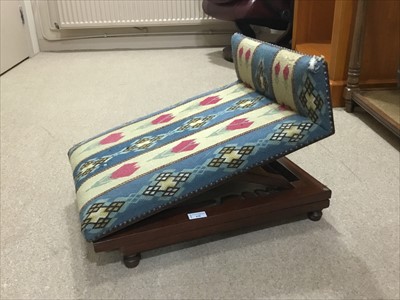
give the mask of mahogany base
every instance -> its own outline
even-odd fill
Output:
[[[129,268],[136,267],[140,260],[140,252],[225,232],[262,225],[284,220],[307,218],[317,222],[322,216],[322,209],[329,207],[331,191],[295,164],[285,157],[261,167],[254,169],[247,173],[187,201],[179,206],[169,209],[130,226],[93,243],[95,252],[111,251],[118,250],[122,253],[124,264]],[[188,213],[201,212],[206,212],[206,217],[192,220],[188,219]]]

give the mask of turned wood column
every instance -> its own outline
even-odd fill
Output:
[[[347,112],[352,112],[354,108],[354,104],[352,100],[352,94],[354,90],[359,90],[359,79],[360,75],[363,45],[365,26],[365,15],[367,3],[367,0],[358,0],[355,23],[353,36],[352,41],[350,57],[348,71],[347,84],[344,90],[343,96],[345,100]]]

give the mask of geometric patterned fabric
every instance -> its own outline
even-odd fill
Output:
[[[334,130],[326,64],[323,59],[304,55],[236,34],[231,38],[236,70],[239,80],[231,84],[192,98],[137,120],[127,123],[75,145],[68,153],[73,172],[82,231],[87,241],[94,241],[131,224],[135,223],[189,198],[194,194],[249,169],[287,154],[332,134]]]

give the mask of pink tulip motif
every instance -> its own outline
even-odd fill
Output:
[[[285,80],[287,80],[289,76],[289,72],[290,72],[288,65],[286,65],[283,71],[283,76]]]
[[[251,50],[249,48],[246,52],[245,57],[246,62],[248,62],[251,54]]]
[[[279,104],[278,110],[280,111],[284,111],[288,110],[285,104],[281,104],[280,106]]]
[[[247,128],[253,124],[254,123],[250,121],[245,118],[241,118],[243,119],[237,119],[230,123],[226,128],[228,130],[236,130],[240,129]]]
[[[137,166],[137,163],[127,163],[129,164],[125,164],[111,174],[110,178],[112,179],[116,179],[129,176],[136,172],[139,168],[139,166]]]
[[[239,50],[239,58],[241,58],[243,54],[243,50],[244,51],[242,46]]]
[[[219,96],[210,96],[206,98],[200,102],[200,105],[203,106],[210,105],[218,103],[221,99]]]
[[[191,139],[193,140],[187,140],[183,141],[177,145],[178,146],[173,147],[171,151],[175,153],[185,152],[186,151],[190,151],[196,148],[199,144],[195,142],[195,139]]]
[[[281,66],[280,68],[280,63],[279,62],[275,65],[274,69],[276,77],[277,76],[279,75],[280,70]]]
[[[166,114],[162,115],[153,120],[151,123],[155,125],[155,124],[166,123],[173,119],[175,117],[171,114]]]
[[[118,141],[122,138],[123,138],[123,134],[121,133],[112,133],[100,141],[99,143],[103,145],[117,142]]]

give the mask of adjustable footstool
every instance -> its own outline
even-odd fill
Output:
[[[331,191],[287,159],[285,155],[324,138],[334,133],[327,67],[323,58],[304,55],[234,33],[232,40],[235,67],[239,81],[192,98],[175,105],[108,131],[74,146],[69,152],[75,184],[82,231],[87,241],[92,242],[96,251],[120,250],[128,267],[136,267],[140,258],[140,252],[196,238],[298,216],[307,216],[314,221],[322,217],[322,209],[328,207]]]

